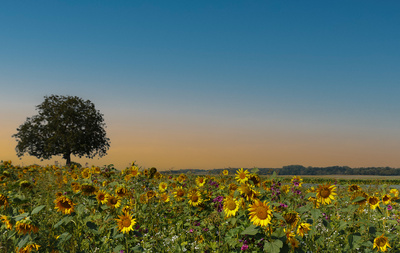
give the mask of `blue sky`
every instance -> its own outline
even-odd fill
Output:
[[[8,137],[25,118],[35,113],[34,106],[43,101],[43,96],[52,94],[75,95],[93,101],[105,116],[112,143],[108,157],[98,162],[112,162],[123,167],[133,159],[148,166],[183,168],[205,168],[258,166],[263,167],[277,167],[293,163],[314,166],[342,165],[359,166],[400,166],[400,160],[395,153],[400,147],[399,129],[400,59],[399,2],[392,1],[127,1],[11,1],[0,3],[0,22],[3,36],[0,42],[0,83],[3,93],[0,112],[9,119],[3,131],[3,160],[15,159],[15,140]]]

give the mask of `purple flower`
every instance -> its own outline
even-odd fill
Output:
[[[124,253],[124,250],[120,250],[120,253]]]
[[[393,209],[394,208],[390,205],[388,205],[387,208],[389,211]]]
[[[242,251],[244,251],[248,249],[248,245],[247,244],[243,244],[241,248]]]
[[[190,229],[189,232],[192,233],[193,233],[194,229]]]
[[[215,198],[214,197],[213,202],[222,202],[224,197],[223,196],[219,196]]]

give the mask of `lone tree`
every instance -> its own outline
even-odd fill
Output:
[[[106,137],[105,126],[103,115],[97,110],[92,102],[75,96],[64,96],[53,95],[45,96],[44,102],[36,107],[38,114],[30,118],[28,117],[25,123],[24,123],[17,128],[17,133],[11,136],[15,137],[18,143],[16,149],[18,157],[22,156],[26,153],[41,159],[49,159],[54,155],[62,155],[67,165],[71,165],[71,154],[80,157],[84,156],[91,158],[97,155],[101,157],[105,155],[110,146],[109,138]]]

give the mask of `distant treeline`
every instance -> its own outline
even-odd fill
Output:
[[[374,175],[391,176],[400,175],[400,168],[382,167],[371,167],[351,168],[347,166],[314,167],[305,167],[301,165],[288,165],[281,168],[258,168],[257,174],[262,175],[267,175],[271,174],[275,172],[279,175]],[[164,173],[173,174],[187,173],[196,174],[220,174],[225,169],[213,169],[209,170],[195,169],[184,169],[180,170],[176,170],[164,171]],[[232,176],[236,172],[238,168],[226,168]],[[254,168],[246,168],[250,171]]]

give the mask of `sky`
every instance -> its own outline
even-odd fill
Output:
[[[16,139],[11,137],[26,118],[37,114],[36,107],[49,95],[77,96],[91,101],[104,116],[107,134],[111,144],[106,156],[91,159],[72,157],[73,162],[99,166],[113,163],[117,169],[124,169],[134,161],[143,168],[155,167],[160,170],[181,169],[248,168],[277,168],[288,165],[319,166],[347,166],[354,167],[385,166],[400,168],[400,29],[400,1],[167,1],[40,1],[1,1],[0,6],[0,117],[0,160],[11,160],[17,165],[66,163],[60,155],[43,161],[27,154],[19,158],[15,152]]]

